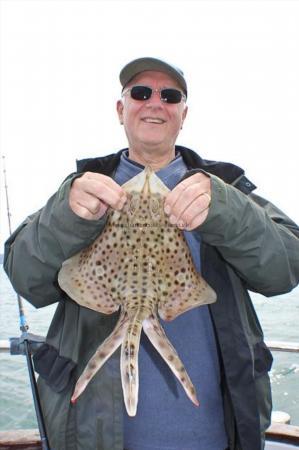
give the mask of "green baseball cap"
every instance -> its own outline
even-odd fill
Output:
[[[143,57],[134,60],[125,65],[121,71],[119,76],[121,84],[123,88],[127,85],[130,80],[138,74],[144,71],[158,71],[163,72],[167,74],[177,81],[187,98],[187,84],[184,75],[183,71],[177,67],[164,61],[163,60],[151,57]]]

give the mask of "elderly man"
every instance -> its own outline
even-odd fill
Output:
[[[156,58],[140,58],[127,64],[121,71],[122,97],[117,103],[117,114],[128,138],[128,148],[108,156],[78,162],[77,173],[70,176],[43,209],[27,219],[7,242],[5,268],[16,290],[38,308],[59,301],[44,345],[35,356],[35,367],[39,375],[39,391],[52,449],[157,450],[262,450],[264,446],[264,433],[270,422],[271,397],[268,373],[273,358],[263,341],[263,335],[248,293],[248,289],[269,296],[287,292],[297,285],[299,278],[299,228],[269,202],[251,192],[256,188],[245,176],[243,170],[233,164],[205,160],[189,149],[174,145],[187,114],[187,86],[182,70]],[[128,417],[123,405],[118,352],[111,357],[93,379],[75,405],[69,403],[76,382],[90,357],[112,330],[117,320],[117,314],[105,315],[80,306],[69,298],[58,286],[57,274],[65,260],[93,242],[105,226],[107,208],[121,210],[126,202],[126,194],[121,185],[143,170],[145,166],[150,166],[170,190],[165,199],[164,209],[171,223],[183,231],[196,267],[217,293],[217,302],[187,312],[165,326],[166,332],[181,357],[200,396],[201,405],[198,409],[188,400],[166,365],[143,334],[139,353],[140,381],[139,403],[136,417]]]

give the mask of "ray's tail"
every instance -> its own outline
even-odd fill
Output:
[[[141,332],[144,320],[151,314],[146,309],[141,308],[130,314],[132,314],[125,338],[121,350],[121,378],[125,404],[127,412],[129,416],[135,416],[137,409],[139,385],[139,378],[138,357]]]
[[[116,350],[121,344],[121,378],[125,404],[127,412],[129,416],[135,416],[137,411],[139,384],[139,378],[138,357],[141,332],[143,328],[146,335],[182,385],[187,395],[196,406],[200,406],[196,394],[195,389],[176,351],[168,339],[155,313],[151,313],[145,308],[137,308],[139,309],[127,312],[122,312],[113,332],[104,340],[88,363],[82,374],[78,380],[70,402],[75,403],[77,399],[85,389],[89,382],[107,360]]]
[[[199,406],[199,402],[197,398],[195,388],[184,366],[175,349],[168,339],[161,325],[157,316],[152,314],[143,321],[143,328],[145,333],[153,345],[170,368],[183,387],[187,395],[196,406]]]
[[[113,331],[103,342],[89,361],[86,367],[81,375],[78,380],[76,384],[74,392],[71,398],[71,402],[75,403],[77,399],[82,393],[85,389],[89,382],[98,371],[104,364],[108,359],[117,349],[123,341],[127,331],[128,327],[128,316],[125,312],[121,312],[119,319]]]

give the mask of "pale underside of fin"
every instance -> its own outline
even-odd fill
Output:
[[[140,334],[143,327],[149,339],[181,383],[187,394],[194,404],[199,404],[191,381],[178,355],[166,336],[158,320],[157,313],[165,320],[173,320],[179,315],[195,307],[216,301],[216,294],[195,269],[190,252],[181,231],[170,224],[163,210],[165,196],[169,190],[155,174],[148,168],[122,186],[128,194],[128,199],[122,211],[109,211],[106,228],[91,246],[64,262],[58,278],[61,288],[80,305],[109,315],[121,309],[120,318],[114,330],[100,346],[79,379],[72,399],[74,400],[83,392],[89,381],[121,344],[121,373],[125,404],[129,415],[135,415],[138,401],[138,357]]]
[[[127,330],[129,324],[127,315],[125,313],[121,313],[120,317],[113,331],[104,341],[99,347],[95,353],[89,361],[86,367],[77,382],[71,400],[73,404],[85,389],[89,382],[95,375],[109,358],[117,349],[122,343]]]

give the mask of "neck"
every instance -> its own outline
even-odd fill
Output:
[[[169,149],[169,151],[161,150],[163,151],[155,150],[157,149],[151,151],[137,150],[131,147],[129,149],[129,158],[134,161],[145,166],[149,166],[154,172],[168,165],[175,157],[175,148]]]

